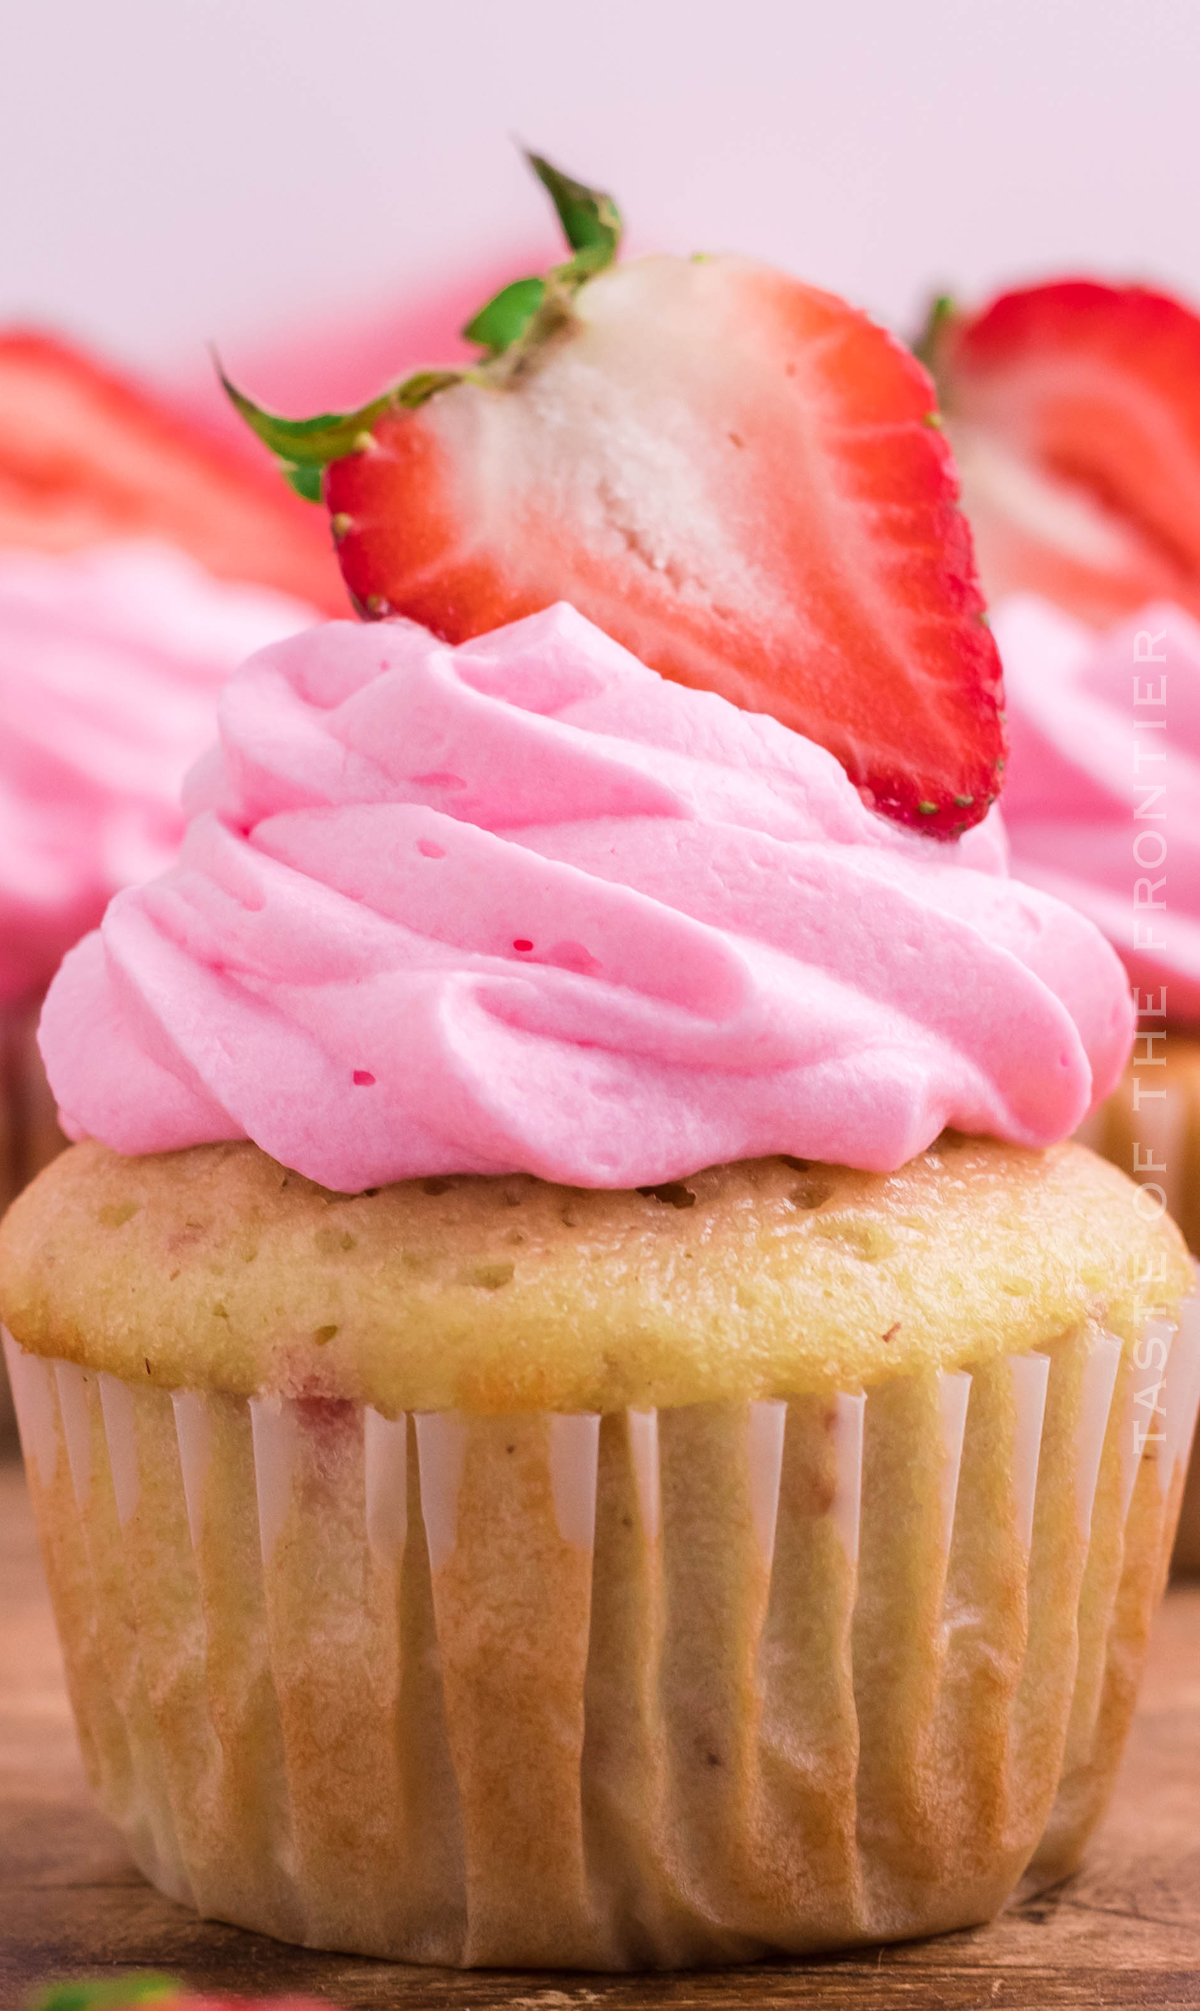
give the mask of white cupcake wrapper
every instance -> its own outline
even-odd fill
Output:
[[[1145,1336],[1160,1338],[1169,1351],[1159,1375],[1140,1385],[1131,1376],[1120,1434],[1122,1511],[1127,1513],[1142,1456],[1156,1461],[1165,1491],[1189,1451],[1200,1399],[1200,1297],[1185,1302],[1178,1328],[1164,1319],[1149,1323]],[[90,1374],[72,1362],[46,1360],[23,1350],[0,1328],[19,1418],[22,1447],[45,1486],[53,1480],[58,1454],[55,1389],[77,1507],[84,1512],[91,1490],[93,1439],[86,1387]],[[438,1571],[453,1553],[467,1429],[462,1413],[413,1413],[419,1450],[421,1504],[432,1571]],[[260,1551],[268,1567],[292,1501],[301,1403],[277,1396],[251,1398]],[[366,1518],[371,1547],[381,1559],[393,1558],[406,1542],[407,1440],[405,1416],[392,1420],[363,1405]],[[550,1414],[552,1483],[557,1526],[563,1539],[590,1550],[594,1536],[599,1414]],[[1032,1353],[1006,1357],[1017,1418],[1014,1459],[1018,1522],[1027,1548],[1031,1538],[1050,1358]],[[1081,1535],[1086,1541],[1122,1349],[1116,1337],[1101,1332],[1095,1340],[1085,1371],[1076,1496]],[[749,1403],[747,1431],[755,1527],[766,1563],[772,1559],[787,1405],[782,1399]],[[834,1397],[837,1483],[829,1513],[850,1562],[857,1562],[865,1392]],[[131,1386],[104,1372],[96,1376],[118,1519],[124,1527],[137,1508],[139,1487]],[[172,1392],[181,1472],[192,1540],[198,1544],[210,1426],[203,1392]],[[972,1377],[964,1371],[939,1376],[944,1442],[940,1489],[948,1555]],[[644,1535],[656,1542],[660,1527],[657,1410],[626,1412]]]
[[[600,1967],[731,1959],[962,1926],[996,1909],[1030,1860],[1041,1883],[1070,1869],[1108,1794],[1132,1700],[1130,1669],[1159,1587],[1200,1394],[1200,1297],[1171,1324],[1149,1322],[1132,1357],[1099,1329],[971,1372],[909,1377],[830,1399],[482,1420],[451,1412],[392,1420],[367,1407],[159,1392],[5,1346],[84,1747],[98,1793],[150,1878],[203,1911],[308,1943],[421,1960]]]

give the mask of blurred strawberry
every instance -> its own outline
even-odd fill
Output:
[[[191,1993],[180,1981],[166,1976],[144,1972],[113,1979],[72,1982],[50,1986],[33,1999],[28,2011],[142,2011],[142,2007],[158,2007],[160,2011],[253,2011],[254,2006],[267,2006],[272,2011],[327,2011],[313,2000],[289,1996],[252,1999]]]
[[[13,330],[0,333],[0,547],[27,547],[59,552],[122,537],[155,536],[182,548],[217,577],[266,584],[334,613],[346,613],[346,599],[325,525],[280,486],[265,462],[261,468],[79,352],[42,333]]]
[[[227,386],[243,415],[286,464],[300,491],[327,502],[347,585],[366,616],[408,615],[455,643],[565,599],[664,675],[776,717],[832,750],[874,807],[927,831],[950,836],[983,817],[996,792],[1003,751],[999,663],[985,623],[954,472],[925,372],[885,332],[840,300],[741,257],[651,258],[615,266],[622,222],[612,201],[531,158],[553,199],[573,254],[567,264],[504,288],[463,331],[486,353],[474,367],[421,372],[354,412],[298,422],[276,419]]]
[[[1118,287],[1079,278],[1004,294],[975,317],[958,312],[947,299],[936,303],[918,350],[933,371],[961,473],[964,504],[972,523],[983,584],[990,599],[1020,588],[1039,592],[1093,625],[1104,625],[1154,599],[1171,599],[1200,614],[1200,318],[1177,300],[1140,286]]]

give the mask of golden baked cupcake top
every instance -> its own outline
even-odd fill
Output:
[[[651,1190],[597,1191],[556,1186],[528,1176],[424,1178],[349,1197],[311,1183],[242,1141],[137,1159],[85,1142],[44,1171],[0,1226],[0,1314],[22,1347],[166,1387],[213,1388],[244,1396],[263,1389],[368,1402],[385,1412],[461,1407],[482,1412],[599,1410],[844,1390],[926,1367],[953,1369],[1000,1353],[1040,1348],[1085,1320],[1096,1320],[1130,1344],[1149,1310],[1174,1308],[1192,1288],[1191,1264],[1174,1225],[1144,1221],[1125,1176],[1073,1143],[1041,1153],[949,1135],[894,1174],[878,1175],[775,1157],[723,1166]]]

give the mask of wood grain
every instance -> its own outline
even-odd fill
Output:
[[[1055,2006],[1200,2008],[1200,1585],[1174,1587],[1160,1615],[1144,1692],[1114,1808],[1079,1877],[982,1929],[834,1960],[648,1978],[434,1971],[296,1950],[194,1916],[150,1890],[131,1867],[115,1834],[90,1805],[76,1751],[20,1468],[0,1463],[0,2008],[15,2011],[38,1981],[142,1965],[168,1969],[199,1985],[248,1993],[301,1989],[348,2011],[493,2011],[568,2011],[571,2006],[698,2008],[743,2001],[756,2007],[820,2005],[834,2011],[1046,2011]]]

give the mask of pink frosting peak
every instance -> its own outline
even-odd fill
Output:
[[[1151,605],[1102,636],[1032,594],[1009,597],[994,610],[993,627],[1004,665],[1011,747],[1004,804],[1014,874],[1088,914],[1120,952],[1136,985],[1155,994],[1164,984],[1171,1021],[1200,1022],[1200,626],[1183,610],[1169,604]]]
[[[663,680],[564,604],[454,649],[411,623],[333,624],[261,652],[234,677],[220,701],[220,748],[192,777],[190,827],[176,867],[112,902],[101,928],[66,958],[43,1015],[43,1054],[69,1128],[134,1153],[247,1136],[290,1167],[343,1192],[418,1175],[522,1170],[584,1187],[658,1184],[722,1160],[781,1151],[884,1171],[902,1164],[949,1126],[1037,1146],[1065,1137],[1116,1079],[1129,1047],[1132,1011],[1121,965],[1089,922],[1007,876],[994,820],[952,846],[909,833],[868,811],[833,757],[775,721]]]
[[[62,556],[13,550],[0,555],[0,1004],[41,991],[68,946],[96,924],[115,890],[162,870],[174,855],[184,829],[178,798],[184,773],[213,738],[217,691],[245,654],[316,620],[314,611],[267,589],[216,582],[176,550],[151,543],[113,543]]]

